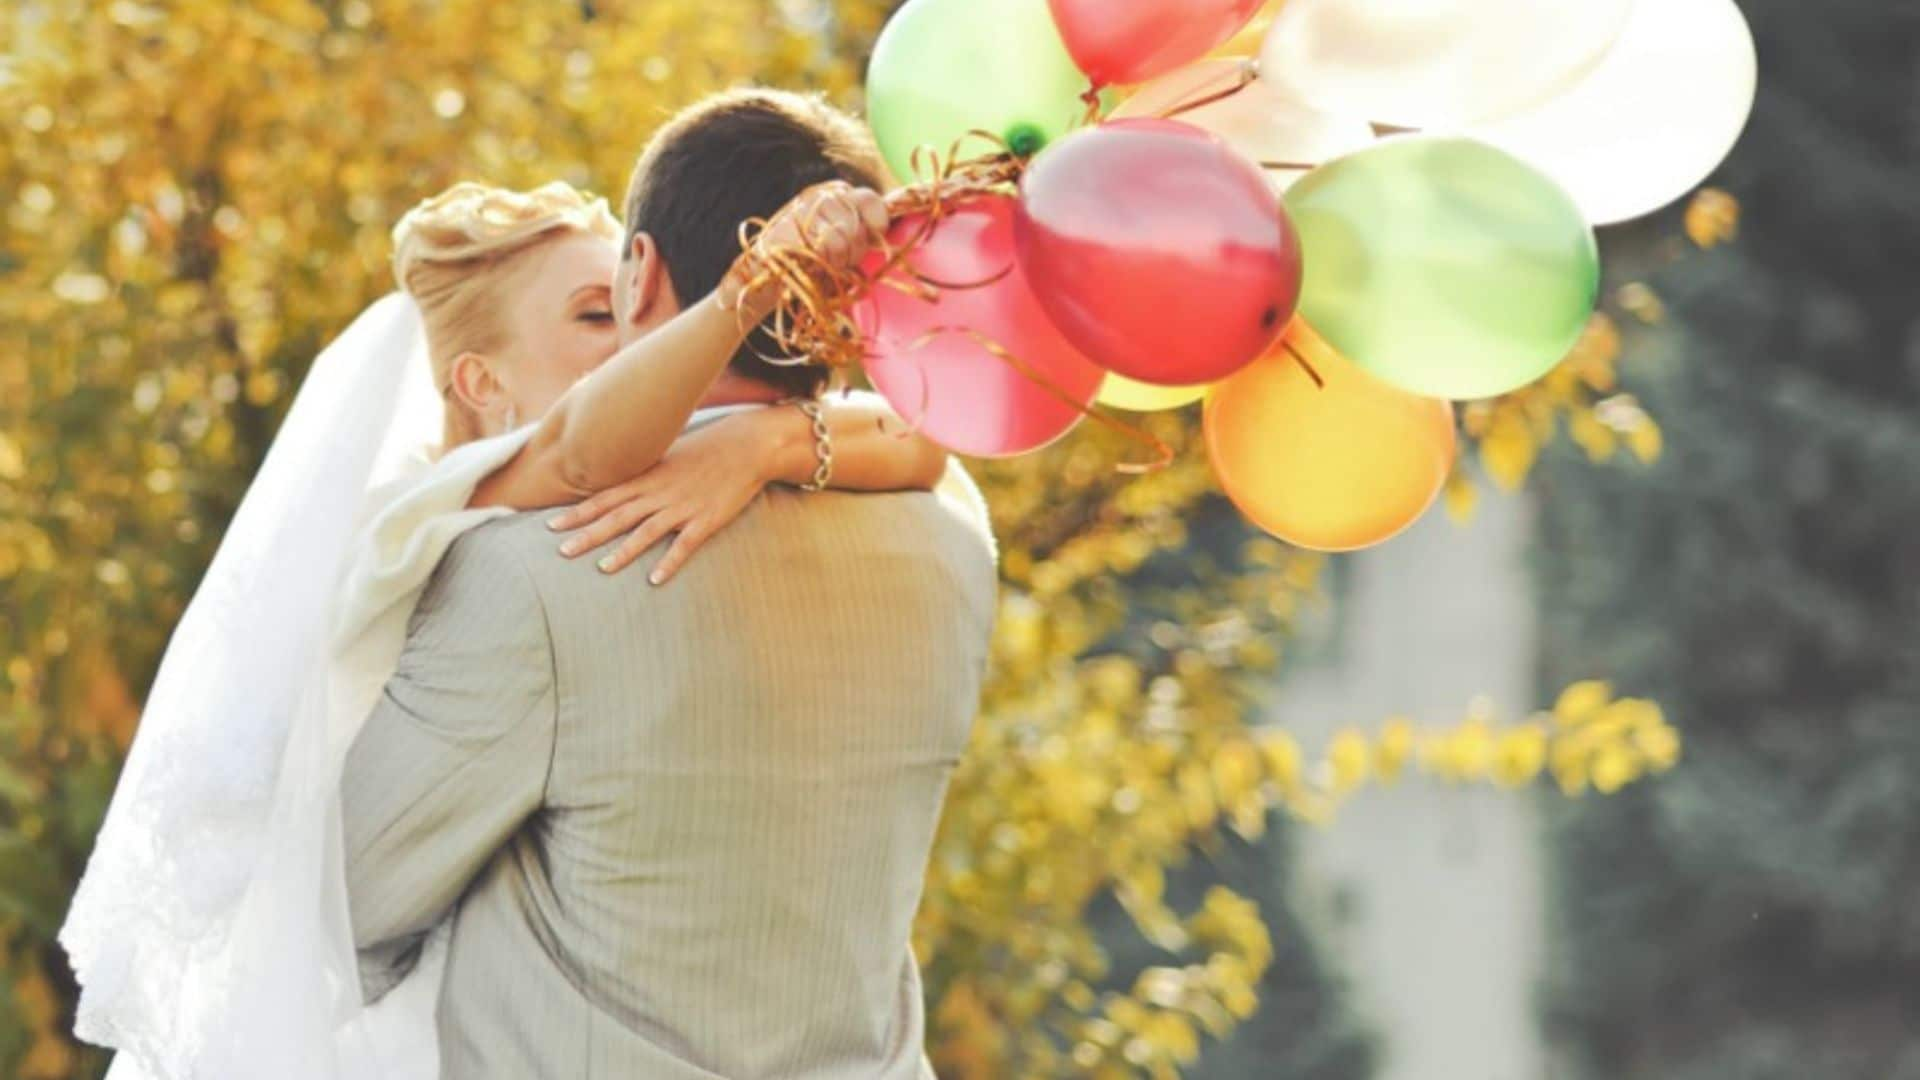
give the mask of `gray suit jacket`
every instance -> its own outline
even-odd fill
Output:
[[[514,515],[473,530],[451,548],[420,602],[398,670],[350,752],[342,789],[349,896],[367,996],[377,998],[408,969],[428,928],[454,910],[447,979],[438,1010],[444,1077],[662,1080],[784,1078],[925,1078],[922,1001],[909,935],[939,809],[977,705],[994,607],[995,575],[987,537],[934,494],[806,495],[772,489],[663,588],[646,583],[648,560],[612,577],[558,556],[543,514]]]

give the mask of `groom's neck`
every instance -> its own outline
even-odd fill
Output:
[[[788,395],[777,387],[752,379],[729,370],[719,376],[699,403],[699,407],[704,408],[740,404],[777,402]]]

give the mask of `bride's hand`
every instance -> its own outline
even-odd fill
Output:
[[[679,437],[659,463],[635,479],[602,491],[549,520],[555,531],[577,530],[562,543],[560,553],[571,559],[595,550],[625,532],[627,538],[597,561],[598,568],[610,574],[626,567],[672,532],[679,535],[648,576],[655,586],[668,581],[705,542],[736,519],[767,484],[779,476],[786,440],[771,414],[792,411],[766,408],[725,418]]]

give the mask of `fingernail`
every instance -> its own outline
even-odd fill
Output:
[[[551,530],[558,531],[564,528],[568,516],[563,514],[552,518],[547,521],[547,527]]]
[[[614,567],[614,558],[610,555],[599,560],[597,564],[598,568],[603,572],[611,572]]]
[[[656,586],[661,585],[664,579],[662,573],[657,569],[649,572],[648,579],[651,584]]]
[[[570,557],[577,555],[582,550],[583,544],[578,538],[566,540],[559,548],[561,554]]]

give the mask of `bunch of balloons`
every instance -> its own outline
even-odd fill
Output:
[[[1204,397],[1205,442],[1224,490],[1253,521],[1291,543],[1323,550],[1351,550],[1386,540],[1421,516],[1442,488],[1456,450],[1452,402],[1505,394],[1540,378],[1566,355],[1594,310],[1600,282],[1594,227],[1648,214],[1686,195],[1730,153],[1752,107],[1757,74],[1751,33],[1730,0],[1060,0],[906,0],[878,39],[868,78],[869,118],[888,165],[903,179],[978,132],[1028,163],[1017,184],[893,226],[907,255],[886,266],[856,313],[874,386],[930,438],[966,455],[1027,453],[1061,436],[1097,402],[1135,412],[1180,407]]]

